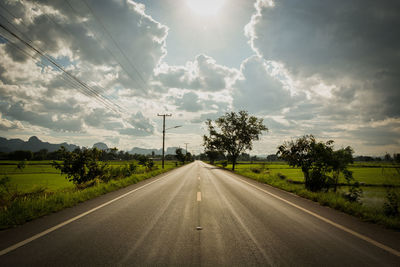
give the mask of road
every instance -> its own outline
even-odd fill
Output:
[[[167,173],[123,189],[86,202],[74,207],[31,222],[16,228],[0,232],[0,266],[105,266],[147,265],[213,266],[250,265],[277,266],[400,266],[400,233],[384,229],[376,225],[365,223],[357,219],[280,190],[256,182],[197,161]]]

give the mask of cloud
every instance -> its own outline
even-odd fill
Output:
[[[183,110],[191,112],[195,112],[200,110],[202,109],[202,105],[199,102],[199,98],[197,94],[192,92],[187,92],[189,93],[185,93],[181,98],[175,100],[175,104],[177,105],[179,110]]]
[[[238,74],[238,70],[217,64],[214,58],[201,54],[196,56],[195,60],[187,62],[185,66],[170,66],[164,63],[157,70],[155,79],[160,82],[165,86],[170,88],[193,89],[203,91],[209,91],[211,92],[220,91],[230,87],[231,83],[235,80]]]
[[[23,127],[20,122],[15,122],[8,120],[4,118],[2,118],[2,114],[0,112],[0,129],[1,131],[5,131],[19,129],[23,129]]]
[[[131,117],[126,121],[129,123],[134,127],[127,127],[120,129],[119,128],[119,133],[126,135],[143,136],[148,136],[154,134],[155,128],[154,123],[148,118],[144,117],[144,116],[140,111],[135,114],[131,115]]]
[[[347,102],[351,102],[355,97],[362,102],[367,102],[369,106],[362,105],[366,112],[363,116],[378,119],[383,119],[388,116],[400,116],[400,92],[397,87],[400,82],[400,37],[394,33],[400,26],[398,15],[399,5],[398,1],[376,1],[372,0],[342,1],[314,1],[308,0],[299,2],[287,0],[266,1],[258,0],[255,5],[256,11],[249,23],[245,28],[245,32],[253,49],[257,54],[270,61],[282,62],[295,79],[303,80],[312,77],[320,83],[341,88],[338,93],[345,97]],[[343,93],[344,88],[356,88],[357,92],[347,91],[347,95]],[[374,103],[368,101],[370,97],[375,99]]]
[[[400,120],[396,120],[398,121],[393,121],[385,125],[377,125],[373,126],[369,125],[368,127],[361,127],[357,129],[349,131],[349,134],[356,140],[360,140],[364,145],[373,146],[397,145],[400,146],[400,138],[399,134],[400,126]]]
[[[268,68],[268,62],[257,56],[253,56],[244,61],[241,66],[241,78],[236,80],[236,82],[232,85],[233,89],[233,106],[238,110],[243,109],[255,113],[261,112],[264,113],[280,113],[283,108],[290,106],[295,102],[297,97],[291,95],[290,91],[286,88],[284,88],[282,81],[272,75]]]
[[[0,9],[1,14],[14,24],[23,38],[52,58],[67,71],[90,86],[90,90],[80,88],[71,78],[54,68],[45,60],[6,34],[7,41],[0,41],[0,108],[3,115],[2,128],[13,129],[22,122],[56,131],[85,132],[90,128],[119,133],[128,132],[143,136],[154,132],[154,127],[140,112],[135,114],[135,110],[125,108],[124,113],[132,113],[136,115],[129,118],[129,123],[124,122],[120,114],[110,111],[117,108],[115,103],[121,106],[118,91],[130,92],[131,96],[139,95],[144,96],[152,94],[147,84],[153,75],[153,71],[166,54],[165,41],[169,29],[145,13],[144,5],[129,1],[53,1],[36,0],[38,1],[7,1],[2,4],[6,9]],[[95,101],[94,95],[102,95],[100,100]],[[25,53],[16,48],[15,44],[24,49]],[[18,18],[13,18],[10,13]],[[107,101],[107,105],[101,104]],[[14,27],[9,28],[14,31]]]

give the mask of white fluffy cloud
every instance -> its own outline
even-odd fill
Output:
[[[300,100],[300,97],[292,95],[288,88],[285,88],[284,84],[278,77],[274,77],[268,67],[268,62],[257,56],[253,56],[244,61],[241,66],[241,78],[236,80],[235,84],[233,84],[233,104],[236,109],[240,109],[247,110],[254,113],[280,114],[284,108],[291,106],[295,103]]]
[[[172,88],[193,89],[203,91],[209,91],[213,92],[223,90],[229,88],[238,75],[238,71],[236,69],[217,64],[215,60],[208,56],[201,54],[196,57],[194,61],[187,62],[185,66],[170,66],[166,64],[161,65],[158,69],[155,79],[161,82],[164,86]]]
[[[131,1],[87,1],[83,2],[69,1],[8,1],[2,4],[9,12],[2,8],[1,13],[13,26],[3,19],[2,22],[24,39],[53,59],[67,70],[93,88],[89,90],[82,89],[66,75],[55,69],[45,60],[4,31],[0,32],[8,41],[4,39],[0,41],[0,93],[0,113],[2,117],[1,130],[17,129],[20,122],[56,131],[77,132],[86,132],[91,128],[99,128],[111,132],[127,133],[140,136],[148,135],[154,132],[154,127],[148,119],[131,107],[126,108],[122,115],[112,111],[118,109],[119,101],[117,92],[121,90],[130,91],[132,95],[146,95],[150,93],[147,89],[154,70],[166,53],[165,44],[168,28],[154,20],[144,12],[144,6]],[[102,94],[101,100],[94,101],[93,96]],[[24,53],[14,46],[22,48]],[[128,117],[127,122],[121,117]]]

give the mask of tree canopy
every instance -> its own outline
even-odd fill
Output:
[[[203,136],[205,151],[220,151],[227,154],[232,163],[232,170],[234,170],[237,158],[243,152],[247,150],[252,150],[253,140],[258,140],[263,131],[268,131],[268,128],[263,124],[263,120],[254,116],[250,116],[247,111],[239,111],[238,113],[232,112],[227,113],[214,121],[209,119],[205,122],[208,128],[209,134]]]
[[[322,142],[317,142],[313,135],[306,135],[299,138],[295,141],[284,142],[281,146],[278,147],[277,155],[282,159],[288,162],[289,166],[300,167],[304,175],[306,188],[312,191],[318,191],[325,188],[327,190],[331,187],[333,187],[335,191],[338,184],[339,174],[342,172],[348,183],[353,179],[352,172],[347,169],[348,164],[353,163],[353,149],[350,147],[343,148],[335,151],[333,147],[334,141],[330,140],[324,143]]]

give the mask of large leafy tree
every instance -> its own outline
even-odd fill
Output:
[[[208,128],[209,134],[203,136],[205,151],[221,151],[227,154],[232,163],[232,170],[234,170],[238,156],[244,151],[252,149],[252,140],[258,140],[263,131],[268,131],[268,128],[263,124],[263,120],[254,116],[250,116],[247,111],[239,111],[238,113],[234,112],[227,113],[214,121],[209,119],[205,122]]]
[[[353,181],[352,172],[347,169],[348,165],[353,162],[353,151],[351,147],[343,148],[335,151],[333,148],[334,141],[330,140],[324,143],[322,142],[317,142],[313,135],[306,135],[294,141],[284,142],[278,149],[277,155],[282,159],[288,162],[289,166],[300,167],[304,175],[306,188],[312,191],[318,191],[325,188],[333,187],[335,191],[338,183],[340,173],[344,173],[343,174],[349,184],[352,179]]]

